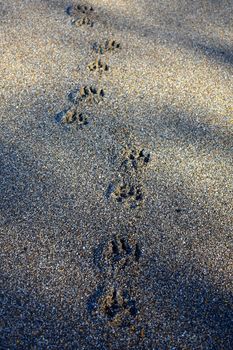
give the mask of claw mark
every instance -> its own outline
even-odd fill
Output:
[[[95,51],[100,54],[105,54],[107,52],[112,52],[121,47],[120,43],[119,43],[115,40],[108,39],[103,43],[97,44],[99,43],[94,43],[93,47],[94,51]]]
[[[140,185],[137,185],[128,183],[125,183],[118,185],[113,193],[113,195],[115,198],[117,202],[129,204],[131,208],[135,208],[139,206],[143,200],[143,194],[142,189]]]
[[[100,59],[99,58],[95,58],[97,59],[93,62],[92,62],[88,65],[88,69],[91,71],[99,71],[97,72],[102,73],[108,71],[109,71],[109,66]]]
[[[133,269],[136,267],[135,263],[138,264],[142,254],[141,249],[139,243],[133,240],[129,240],[125,237],[117,235],[109,242],[96,248],[94,252],[94,261],[100,270],[107,269],[107,271],[111,273],[115,271],[123,270],[127,267],[132,267]]]
[[[131,263],[135,262],[139,262],[139,260],[141,256],[141,251],[138,243],[135,244],[135,247],[132,246],[134,245],[130,245],[127,239],[123,237],[119,238],[120,237],[115,237],[109,244],[106,250],[104,253],[105,260],[107,260],[111,261],[113,265],[122,260],[124,262],[122,266],[125,267],[131,260]]]
[[[71,21],[72,24],[77,26],[79,27],[85,25],[91,26],[92,27],[94,23],[92,19],[92,13],[94,12],[94,8],[91,6],[86,5],[78,4],[79,5],[69,6],[66,11],[68,15],[72,16],[73,18]]]
[[[74,123],[77,119],[77,108],[75,107],[71,107],[64,115],[61,121],[62,124],[70,124]]]
[[[91,14],[94,10],[92,6],[77,4],[79,5],[74,6],[74,11],[76,11],[76,13],[80,12],[84,14]]]
[[[80,14],[85,14],[89,15],[93,13],[94,12],[94,8],[91,6],[79,4],[76,5],[68,7],[66,11],[68,15],[73,16],[78,16]]]
[[[63,114],[60,118],[56,117],[56,120],[62,124],[66,124],[70,125],[72,124],[76,125],[77,129],[81,129],[85,126],[89,124],[88,120],[89,116],[87,113],[79,112],[78,111],[77,106],[73,106],[70,108],[65,112]]]
[[[146,166],[150,161],[151,157],[150,153],[144,150],[145,149],[129,148],[125,148],[123,155],[123,160],[121,166],[125,167],[126,171],[129,167],[135,169],[136,171],[141,169]]]
[[[141,206],[144,199],[143,181],[142,176],[144,170],[148,165],[151,159],[151,154],[143,148],[131,147],[126,146],[123,151],[121,161],[118,170],[121,180],[115,182],[114,185],[110,184],[107,191],[107,198],[113,197],[118,203],[123,203],[127,205],[131,208],[135,208]]]
[[[136,317],[137,313],[136,302],[131,298],[129,293],[127,290],[123,290],[114,288],[111,288],[108,293],[107,293],[100,299],[99,306],[99,313],[106,317],[109,322],[110,322],[112,326],[119,326],[124,325],[129,326],[132,320]]]
[[[85,86],[83,87],[81,87],[79,91],[79,98],[80,100],[84,100],[88,102],[95,102],[96,104],[100,103],[103,99],[104,95],[104,90],[100,88],[97,89],[97,88],[90,86],[91,87]]]
[[[80,26],[86,25],[92,27],[93,27],[94,23],[89,17],[85,16],[81,18],[76,18],[71,21],[71,24],[76,26],[78,27],[82,27]]]

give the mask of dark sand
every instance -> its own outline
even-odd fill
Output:
[[[0,5],[0,31],[1,203],[1,272],[0,349],[94,349],[164,349],[177,350],[182,349],[227,350],[232,348],[232,282],[233,124],[233,53],[233,4],[231,0],[94,0],[89,2],[94,8],[91,18],[94,27],[71,25],[72,17],[64,11],[71,3],[61,0],[1,0]],[[106,94],[99,104],[80,101],[78,112],[87,115],[88,125],[79,120],[69,125],[60,123],[62,112],[74,104],[71,100],[78,88],[85,85],[101,86]],[[96,57],[92,44],[110,38],[115,38],[122,48],[103,55],[103,60],[111,69],[101,75],[86,68]],[[117,189],[121,182],[142,192],[137,199],[122,190],[121,203]],[[137,154],[135,161],[130,153],[143,150],[151,155],[148,163]]]

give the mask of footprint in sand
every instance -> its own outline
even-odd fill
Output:
[[[108,321],[114,326],[129,325],[132,317],[134,319],[137,314],[136,301],[131,298],[129,293],[127,290],[123,290],[114,288],[111,288],[101,299],[99,303],[99,310],[103,315],[107,317]]]
[[[81,87],[77,96],[76,95],[76,100],[84,101],[85,102],[90,103],[94,103],[98,104],[103,100],[104,96],[105,96],[104,91],[102,88],[98,88],[91,86],[84,86],[82,87]]]
[[[56,121],[64,125],[71,125],[76,127],[76,129],[82,129],[87,125],[89,124],[89,117],[88,113],[82,112],[79,111],[77,106],[73,106],[68,109],[58,114],[55,118]]]
[[[92,316],[101,317],[113,327],[127,327],[135,323],[135,319],[138,312],[135,301],[130,295],[129,291],[126,289],[111,287],[105,291],[103,287],[100,291],[95,292],[89,299],[88,304],[88,308]]]
[[[134,147],[126,147],[123,152],[123,160],[121,164],[121,168],[123,168],[125,172],[126,171],[134,170],[137,171],[141,170],[147,166],[151,159],[151,155],[148,151]]]
[[[102,55],[108,52],[111,52],[116,51],[116,50],[121,48],[121,47],[120,43],[115,40],[111,39],[109,39],[103,42],[104,43],[99,43],[95,42],[93,45],[93,50],[98,53]]]
[[[144,198],[144,194],[143,187],[140,180],[135,180],[135,179],[128,176],[124,178],[119,182],[111,182],[108,187],[105,193],[106,200],[107,199],[113,198],[117,203],[125,204],[123,205],[132,209],[139,207],[142,205]]]
[[[135,184],[128,182],[123,182],[116,186],[116,187],[113,193],[113,197],[115,198],[117,202],[122,203],[128,204],[131,208],[135,208],[139,206],[141,203],[143,199],[143,192],[141,187],[140,184]]]
[[[95,61],[94,61],[89,64],[88,65],[88,69],[92,72],[96,71],[97,72],[100,74],[103,74],[101,73],[109,71],[109,65],[105,63],[102,59],[100,59],[97,57]]]
[[[118,179],[110,183],[105,193],[106,199],[113,198],[116,202],[121,203],[131,208],[136,208],[142,205],[144,198],[144,194],[143,177],[144,171],[148,165],[151,160],[151,153],[142,148],[134,147],[130,146],[126,146],[121,153],[120,160],[120,164],[117,170],[118,175]]]
[[[92,27],[93,27],[94,24],[93,17],[94,8],[91,6],[83,4],[76,4],[78,5],[70,6],[68,7],[66,11],[68,15],[69,15],[72,17],[71,24],[72,24],[78,27],[85,25]]]
[[[71,24],[77,26],[75,27],[80,27],[85,25],[88,26],[93,27],[94,23],[89,17],[85,16],[84,16],[80,18],[76,18],[72,20],[71,19]]]
[[[134,269],[138,264],[142,254],[141,251],[140,244],[134,240],[130,240],[122,236],[118,235],[109,242],[96,248],[94,254],[94,261],[95,263],[101,271],[105,269],[109,270],[111,272],[117,272],[126,268],[130,268]]]

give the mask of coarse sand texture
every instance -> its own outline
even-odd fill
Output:
[[[7,0],[0,0],[0,116],[1,120],[0,177],[1,208],[0,243],[0,350],[198,350],[231,350],[233,342],[232,282],[233,184],[233,0]]]

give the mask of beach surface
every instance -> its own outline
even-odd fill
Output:
[[[150,350],[231,350],[233,345],[232,310],[233,157],[233,2],[229,0],[93,0],[85,1],[51,0],[0,0],[0,112],[1,124],[0,173],[1,213],[0,242],[0,349],[5,349]]]

